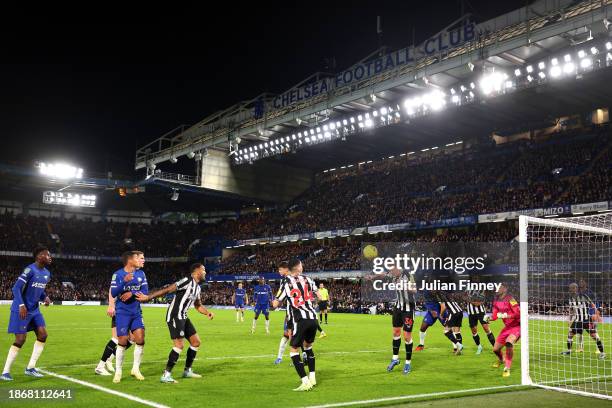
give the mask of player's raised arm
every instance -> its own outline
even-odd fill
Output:
[[[173,293],[177,291],[177,283],[173,283],[152,293],[139,293],[136,294],[136,299],[140,302],[147,302],[151,300],[160,296],[163,296],[169,293]]]
[[[146,293],[136,293],[136,299],[140,302],[147,302],[152,299],[156,298],[160,296],[163,296],[169,293],[173,293],[188,286],[191,281],[187,278],[183,278],[178,281],[167,286],[163,288],[153,292],[149,294],[148,291],[148,284]]]

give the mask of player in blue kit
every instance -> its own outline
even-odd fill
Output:
[[[236,322],[244,322],[244,312],[245,304],[248,304],[248,296],[244,288],[242,283],[238,283],[238,287],[235,291],[233,296],[232,303],[234,303],[236,311]]]
[[[140,302],[135,298],[137,293],[148,294],[148,285],[145,273],[141,270],[145,261],[143,251],[127,251],[122,256],[124,267],[116,271],[113,275],[110,288],[111,296],[117,298],[115,309],[116,327],[118,342],[116,349],[116,364],[113,382],[117,383],[121,382],[124,353],[128,343],[129,331],[133,336],[135,344],[133,366],[130,374],[138,380],[144,380],[144,376],[140,372],[140,365],[144,347],[145,331]]]
[[[427,312],[422,322],[420,330],[419,339],[419,343],[415,350],[416,351],[421,351],[425,348],[425,343],[426,331],[428,327],[434,325],[436,321],[440,321],[443,326],[443,320],[440,315],[440,311],[441,307],[437,295],[433,292],[425,289],[422,293],[424,300],[425,308]]]
[[[268,284],[266,284],[264,278],[259,278],[259,284],[255,286],[254,291],[254,297],[256,302],[254,310],[255,313],[252,325],[251,333],[254,334],[255,333],[256,323],[260,313],[263,313],[265,317],[265,321],[266,333],[269,334],[269,313],[270,303],[273,299],[271,288]]]
[[[53,262],[49,250],[39,245],[33,252],[35,262],[26,267],[23,272],[18,278],[12,289],[13,297],[11,308],[8,332],[15,334],[15,341],[9,350],[6,362],[0,379],[6,381],[12,381],[13,379],[10,374],[10,369],[26,339],[27,331],[35,331],[37,339],[33,347],[32,355],[25,371],[26,375],[34,377],[44,377],[35,367],[36,363],[42,352],[47,338],[47,334],[45,321],[39,309],[39,302],[43,301],[45,306],[49,306],[51,300],[46,296],[45,288],[51,277],[50,272],[45,268]]]

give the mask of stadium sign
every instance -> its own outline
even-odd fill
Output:
[[[397,224],[390,224],[388,227],[389,230],[392,231],[406,230],[410,228],[411,226],[411,224],[407,223],[401,223]]]
[[[378,225],[380,226],[375,226],[367,227],[367,233],[370,234],[375,234],[383,232],[387,232],[390,231],[389,226],[387,225]]]
[[[554,207],[546,208],[528,209],[516,211],[485,214],[478,215],[478,223],[500,222],[501,221],[518,219],[520,215],[535,217],[554,216],[569,214],[574,211],[574,206],[564,205],[560,205]]]
[[[43,203],[46,204],[60,205],[78,207],[95,207],[96,201],[96,195],[90,194],[82,194],[65,192],[43,191]]]
[[[457,27],[451,30],[446,29],[426,40],[418,46],[412,45],[386,54],[376,58],[357,63],[348,69],[340,72],[333,76],[321,79],[301,86],[295,87],[276,97],[272,102],[274,109],[284,108],[320,95],[326,94],[333,89],[348,85],[358,81],[365,80],[382,73],[402,66],[414,64],[418,59],[450,51],[476,39],[476,25],[464,18]]]
[[[542,210],[542,215],[545,216],[560,215],[569,214],[571,211],[569,206],[555,206],[557,207],[546,208]]]
[[[580,204],[572,205],[571,208],[572,213],[580,213],[598,211],[609,210],[608,202],[604,201],[602,202],[588,203],[584,204]]]

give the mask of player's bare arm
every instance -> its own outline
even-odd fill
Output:
[[[211,312],[202,304],[200,299],[196,299],[195,303],[194,304],[195,309],[200,313],[208,317],[209,320],[212,320],[214,317],[214,313]]]
[[[115,299],[112,295],[110,290],[109,288],[108,299],[108,303],[107,314],[109,317],[113,317],[115,314]]]
[[[177,288],[176,283],[173,283],[163,288],[148,294],[149,295],[145,295],[141,293],[137,293],[136,295],[136,299],[140,302],[147,302],[157,297],[166,295],[166,294],[175,292]]]

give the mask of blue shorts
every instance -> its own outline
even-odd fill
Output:
[[[442,324],[442,320],[440,318],[440,304],[438,303],[426,303],[425,306],[427,310],[427,313],[426,313],[423,321],[429,326],[431,326],[435,324],[436,320],[439,320]],[[434,318],[431,312],[436,312],[436,317]]]
[[[263,313],[266,318],[269,314],[269,305],[265,304],[259,305],[261,304],[256,304],[254,310],[256,316],[257,316],[261,313]]]
[[[8,328],[8,333],[19,334],[24,334],[29,331],[33,331],[38,327],[46,327],[45,321],[42,315],[38,309],[34,312],[28,312],[26,318],[23,320],[20,319],[18,311],[11,311],[9,323]]]
[[[236,305],[235,303],[235,308],[238,309],[244,309],[244,303],[237,303]]]
[[[116,326],[117,336],[127,336],[129,333],[129,331],[133,332],[138,329],[144,329],[144,322],[141,312],[133,313],[118,311],[115,316],[116,316]]]

